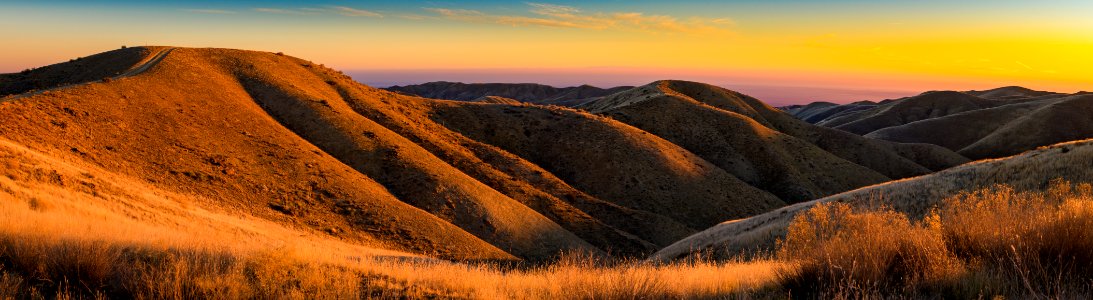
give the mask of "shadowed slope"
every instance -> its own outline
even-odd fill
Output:
[[[923,174],[953,166],[968,161],[961,156],[937,146],[917,144],[900,144],[865,138],[845,132],[812,125],[797,119],[754,98],[722,88],[700,83],[681,81],[660,81],[632,91],[600,98],[579,107],[597,113],[608,113],[655,99],[662,99],[661,94],[682,99],[690,99],[710,108],[748,118],[759,125],[806,142],[847,161],[873,170],[890,178],[901,178]],[[630,118],[631,122],[640,122],[646,126],[653,123]],[[683,130],[688,127],[669,127],[664,130]],[[648,116],[657,116],[657,111],[644,113]],[[686,121],[687,115],[679,115],[679,121]]]
[[[900,142],[911,142],[936,144],[953,150],[972,158],[986,158],[1010,155],[1040,146],[1067,141],[1093,137],[1093,120],[1089,113],[1093,106],[1093,96],[1085,95],[1055,95],[1051,94],[1011,104],[925,120],[879,130],[867,135],[869,137]]]
[[[877,103],[866,101],[862,101],[840,105],[827,102],[816,102],[796,108],[788,110],[786,112],[800,119],[813,124],[840,115],[854,113],[858,111],[867,110],[878,105]]]
[[[997,130],[959,151],[966,156],[979,158],[1009,155],[1040,146],[1053,143],[1093,137],[1093,95],[1085,95],[1064,98],[1030,112],[1026,115],[1008,122]]]
[[[635,254],[648,252],[694,230],[663,216],[635,210],[593,197],[569,185],[538,165],[479,139],[453,131],[450,124],[433,122],[433,107],[442,104],[463,106],[467,109],[489,111],[513,106],[503,105],[454,102],[408,97],[359,85],[339,85],[339,91],[347,98],[355,111],[376,121],[410,139],[467,174],[538,211],[602,249],[625,254]],[[545,110],[542,106],[528,109]]]
[[[1009,86],[983,91],[969,91],[965,93],[987,99],[1013,99],[1037,97],[1054,95],[1058,95],[1058,93],[1043,91],[1039,91],[1017,86]]]
[[[434,102],[433,118],[466,136],[493,145],[524,158],[542,167],[575,187],[603,200],[631,209],[635,209],[669,217],[677,222],[696,228],[726,216],[752,214],[783,205],[776,197],[748,185],[717,167],[687,151],[656,136],[621,123],[574,110],[559,108],[548,109],[534,106],[472,105],[453,102]]]
[[[658,260],[668,260],[705,251],[712,251],[715,256],[727,257],[741,250],[772,249],[775,241],[785,235],[787,226],[796,214],[805,211],[819,203],[836,201],[862,207],[886,206],[914,217],[921,217],[937,204],[935,202],[960,193],[978,190],[1000,184],[1005,184],[1019,191],[1044,188],[1054,179],[1061,179],[1076,183],[1093,182],[1093,139],[1059,144],[1000,159],[978,161],[929,175],[875,185],[808,202],[801,203],[752,217],[725,222],[682,240],[657,252],[651,259]]]
[[[791,203],[808,200],[866,185],[887,181],[887,177],[869,169],[837,157],[813,145],[764,126],[753,119],[737,113],[712,107],[673,90],[670,82],[664,81],[610,96],[619,99],[637,99],[641,100],[600,112],[604,115],[653,133],[693,152],[751,185],[768,191]]]
[[[1000,102],[987,100],[960,92],[940,91],[938,92],[930,92],[896,101],[869,109],[856,114],[842,116],[821,121],[816,124],[863,135],[883,128],[901,125],[916,121],[945,116],[962,112],[986,108],[1004,104]]]

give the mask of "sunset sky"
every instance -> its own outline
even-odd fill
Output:
[[[21,1],[0,1],[0,32],[6,39],[0,50],[0,72],[10,72],[63,61],[128,45],[163,45],[280,51],[343,70],[365,83],[380,86],[440,80],[472,82],[534,82],[562,86],[587,83],[599,86],[638,85],[657,79],[689,79],[730,87],[781,104],[826,100],[842,102],[909,95],[932,89],[982,89],[1010,85],[1065,92],[1093,90],[1093,1],[787,1],[600,1],[509,2],[505,1],[334,1],[326,3],[291,1],[163,1],[152,4],[141,1]]]

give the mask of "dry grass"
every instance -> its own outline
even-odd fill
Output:
[[[832,203],[818,205],[793,221],[778,253],[779,258],[799,262],[800,269],[788,275],[787,286],[825,298],[892,297],[924,297],[947,295],[962,298],[1004,296],[1008,298],[1087,298],[1093,295],[1093,191],[1089,184],[1074,185],[1057,180],[1047,190],[1018,192],[1004,185],[947,198],[940,206],[920,220],[913,221],[904,214],[890,210],[869,209],[856,211],[846,204]]]
[[[422,262],[390,260],[379,257],[368,257],[354,262],[320,263],[307,255],[281,250],[251,253],[186,250],[94,241],[80,241],[5,234],[0,240],[0,259],[5,267],[0,276],[0,288],[9,292],[3,297],[32,298],[59,296],[77,298],[113,297],[146,299],[241,298],[281,299],[330,298],[417,298],[424,297],[509,299],[584,298],[611,299],[648,297],[657,298],[702,298],[727,296],[751,291],[768,285],[785,266],[772,261],[715,263],[704,262],[657,265],[627,263],[610,266],[600,265],[588,258],[568,259],[546,266],[509,270],[490,264],[460,264],[436,261]]]
[[[136,298],[140,299],[243,298],[471,298],[484,299],[571,298],[689,298],[733,295],[769,286],[787,266],[776,261],[692,262],[657,264],[638,262],[605,262],[582,256],[567,256],[556,263],[540,266],[507,266],[488,263],[456,263],[350,244],[254,218],[229,214],[210,208],[203,208],[181,196],[152,189],[139,192],[143,197],[101,199],[29,182],[14,182],[0,175],[0,298]],[[124,178],[111,178],[125,184]],[[124,185],[135,189],[140,185]]]

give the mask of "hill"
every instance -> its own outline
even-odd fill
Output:
[[[874,104],[869,102],[838,105],[822,102],[791,108],[786,111],[807,122],[855,133],[871,138],[903,143],[923,143],[941,146],[973,159],[1003,157],[1039,147],[1056,143],[1093,137],[1093,122],[1087,114],[1091,105],[1086,93],[1062,94],[1012,86],[982,91],[955,92],[951,91],[928,92],[917,96],[885,101]],[[1067,123],[1054,124],[1059,120],[1067,120]]]
[[[984,158],[999,157],[1018,153],[1044,145],[1093,137],[1093,95],[1055,95],[1042,99],[1036,99],[911,123],[900,126],[885,128],[868,134],[865,136],[881,139],[902,142],[930,143],[946,147],[972,158]],[[942,129],[946,134],[936,134]]]
[[[1044,91],[1039,91],[1017,86],[1009,86],[981,91],[968,91],[964,93],[988,99],[1015,99],[1037,97],[1056,95],[1059,95],[1059,93]]]
[[[796,106],[790,109],[783,109],[788,113],[800,119],[813,124],[826,119],[839,115],[849,114],[860,110],[864,110],[872,108],[879,104],[869,101],[861,101],[843,105],[827,102],[815,102],[805,105]]]
[[[651,84],[588,102],[577,107],[621,121],[666,139],[691,151],[748,183],[772,193],[791,203],[808,200],[887,180],[923,174],[965,162],[964,158],[942,148],[925,145],[905,145],[872,140],[804,123],[751,97],[710,85],[681,81],[659,81]]]
[[[830,127],[862,135],[887,127],[897,126],[916,121],[945,116],[962,112],[992,107],[1003,103],[984,99],[959,92],[940,91],[924,93],[920,95],[906,98],[883,105],[879,105],[869,109],[859,109],[852,113],[848,113],[837,116],[831,116],[815,123],[818,125]]]
[[[701,252],[709,252],[718,257],[730,256],[742,250],[773,249],[775,240],[784,236],[788,225],[795,215],[820,203],[839,202],[859,207],[870,207],[885,206],[913,217],[920,218],[943,199],[964,192],[969,192],[991,187],[998,184],[1007,185],[1019,191],[1037,191],[1047,187],[1051,181],[1059,179],[1078,183],[1093,182],[1093,139],[1058,144],[1041,148],[1010,157],[975,162],[928,175],[875,185],[807,202],[797,204],[752,217],[724,222],[662,249],[651,257],[655,260],[669,260]]]
[[[452,259],[549,259],[562,250],[638,257],[726,219],[743,217],[782,207],[785,202],[671,141],[623,123],[577,110],[537,105],[448,101],[413,97],[363,86],[340,73],[304,60],[274,53],[220,49],[144,47],[105,52],[102,57],[129,57],[114,77],[99,80],[97,75],[57,80],[69,86],[5,97],[0,107],[0,135],[9,143],[57,161],[95,166],[88,178],[123,178],[141,188],[131,194],[172,193],[203,210],[243,215],[339,242]],[[76,186],[77,179],[52,179],[48,172],[12,180],[43,180],[62,190],[69,190],[126,204],[136,201],[96,183]],[[18,201],[63,201],[56,195],[9,194]],[[85,64],[61,64],[48,71],[66,74],[88,72]],[[6,81],[4,87],[25,84],[38,75],[35,70],[17,80]],[[155,222],[158,212],[150,211],[147,222]]]
[[[550,104],[566,106],[573,106],[591,98],[607,95],[630,88],[625,86],[605,89],[587,85],[559,88],[540,84],[524,83],[511,84],[507,83],[464,83],[439,81],[415,85],[397,86],[388,87],[386,90],[428,98],[449,100],[470,101],[487,96],[496,96],[514,99],[519,101],[540,104]]]

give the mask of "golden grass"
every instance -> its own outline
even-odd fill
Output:
[[[770,285],[787,265],[774,261],[728,262],[684,262],[672,264],[653,264],[641,262],[604,262],[581,256],[569,256],[556,263],[540,266],[506,266],[489,263],[457,263],[352,244],[252,217],[228,213],[214,207],[199,207],[202,201],[142,185],[107,173],[94,173],[104,191],[96,196],[25,178],[0,176],[0,298],[136,298],[140,299],[241,298],[370,298],[431,297],[493,299],[564,298],[632,298],[636,297],[677,298],[712,297],[743,293]],[[63,161],[36,161],[36,167],[51,170],[66,180],[82,176]]]
[[[787,276],[786,287],[816,294],[822,298],[913,297],[942,294],[960,298],[1004,296],[1008,298],[1087,298],[1093,295],[1093,191],[1089,184],[1074,185],[1058,180],[1046,190],[1020,192],[1003,185],[947,198],[935,209],[920,220],[913,221],[902,213],[884,209],[855,210],[843,203],[822,204],[797,217],[791,224],[786,239],[780,243],[779,258],[800,263],[800,268]]]
[[[77,240],[0,231],[0,259],[5,267],[0,272],[0,287],[15,292],[6,296],[20,298],[59,295],[70,297],[130,297],[146,299],[239,298],[291,299],[328,298],[356,298],[443,297],[497,299],[590,298],[607,299],[644,297],[667,298],[717,297],[746,292],[768,285],[786,266],[773,261],[713,263],[703,262],[656,265],[633,262],[609,266],[602,265],[589,258],[564,259],[548,266],[508,269],[486,263],[482,264],[403,260],[372,256],[338,262],[324,262],[314,253],[301,253],[283,249],[251,252],[184,249],[90,239]]]

